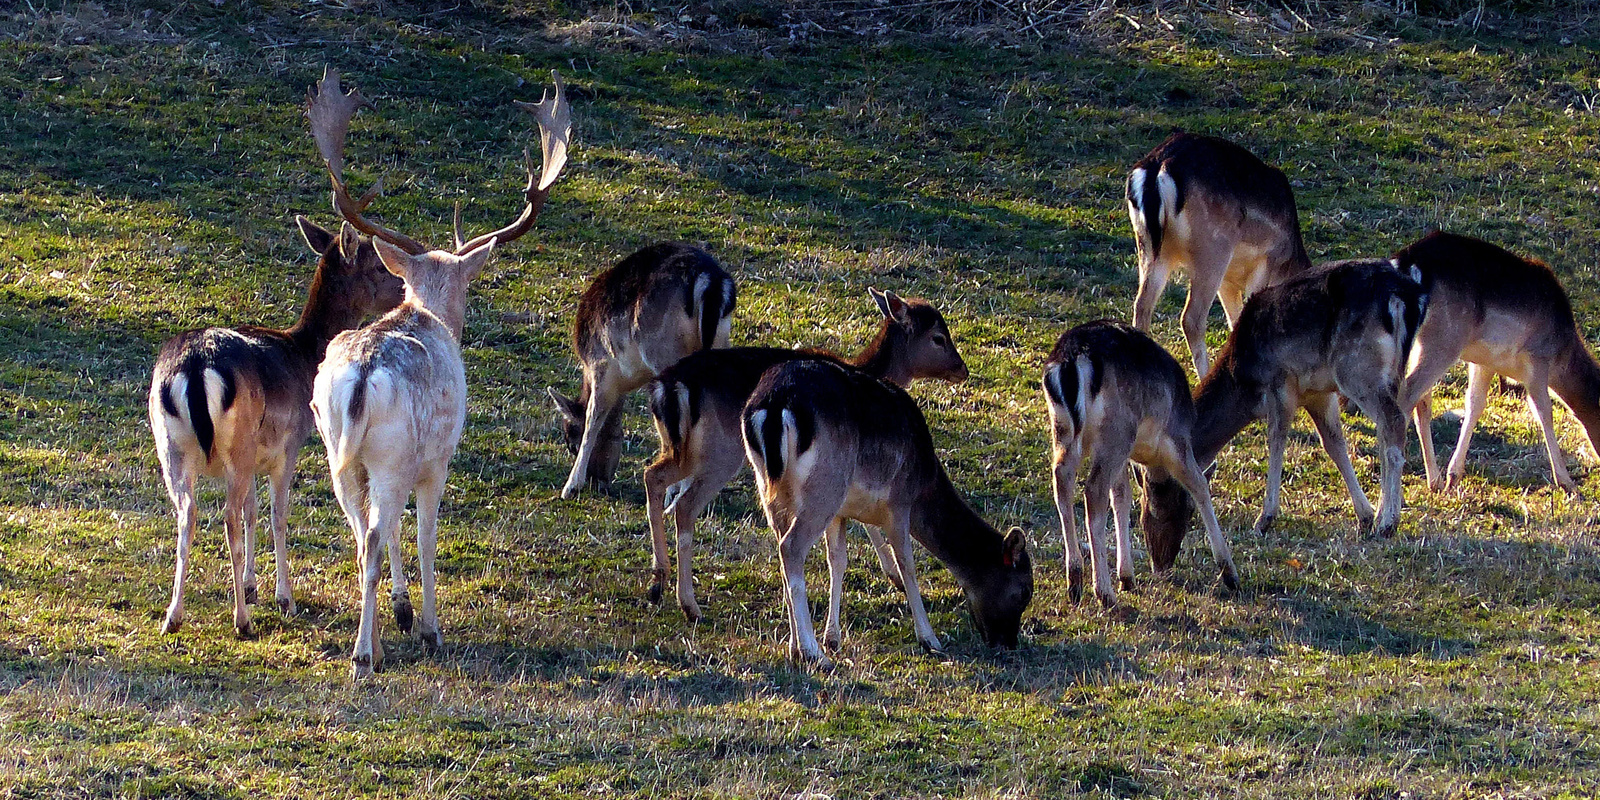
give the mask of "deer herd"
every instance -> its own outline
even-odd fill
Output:
[[[1552,423],[1552,389],[1600,448],[1600,369],[1580,335],[1568,297],[1549,267],[1474,238],[1435,232],[1387,257],[1313,265],[1307,255],[1292,189],[1284,174],[1232,142],[1178,132],[1132,166],[1126,192],[1140,279],[1131,325],[1097,319],[1064,332],[1044,362],[1042,386],[1052,439],[1052,475],[1071,599],[1079,602],[1087,575],[1073,506],[1081,467],[1093,593],[1107,607],[1133,586],[1132,481],[1142,484],[1141,526],[1157,573],[1172,566],[1197,508],[1222,582],[1235,592],[1242,582],[1213,506],[1207,471],[1225,445],[1255,419],[1266,422],[1269,455],[1264,502],[1254,529],[1266,532],[1278,513],[1285,444],[1296,409],[1305,409],[1345,482],[1361,528],[1387,538],[1398,528],[1408,411],[1419,434],[1429,489],[1443,490],[1463,478],[1467,449],[1494,374],[1520,383],[1544,437],[1554,483],[1576,494]],[[692,575],[694,520],[747,462],[775,537],[792,657],[822,666],[840,643],[846,519],[865,524],[882,572],[906,596],[918,642],[941,650],[920,595],[912,541],[943,563],[965,594],[976,630],[987,645],[1014,648],[1035,584],[1026,536],[1019,527],[1001,534],[968,505],[944,469],[922,412],[904,388],[919,378],[961,383],[969,374],[942,312],[928,301],[868,290],[881,316],[876,337],[854,358],[814,349],[728,346],[737,283],[706,250],[684,243],[648,245],[597,276],[579,299],[572,343],[583,377],[575,399],[550,390],[574,459],[560,497],[610,483],[620,464],[624,396],[645,386],[662,450],[643,475],[652,552],[651,601],[660,602],[669,572],[667,519],[675,530],[677,602],[690,622],[701,618]],[[524,210],[507,227],[465,240],[457,205],[452,249],[435,249],[364,216],[382,186],[352,198],[344,182],[344,147],[352,118],[369,103],[330,68],[308,98],[307,114],[343,224],[337,234],[297,216],[299,231],[318,259],[302,315],[290,329],[209,328],[181,333],[161,347],[149,391],[149,416],[163,478],[178,518],[175,576],[163,632],[181,628],[200,476],[222,479],[236,631],[250,636],[256,591],[256,474],[269,478],[278,610],[295,614],[285,537],[289,490],[299,449],[315,426],[326,448],[334,492],[355,537],[362,610],[351,663],[358,679],[382,666],[377,597],[382,556],[388,553],[392,613],[407,634],[415,622],[401,548],[400,518],[414,493],[422,611],[416,634],[430,652],[443,646],[435,596],[438,512],[451,458],[463,431],[468,387],[460,350],[469,286],[494,253],[530,232],[566,161],[572,122],[559,74],[551,97],[520,107],[534,114],[542,143],[542,169],[528,157]],[[1431,389],[1457,360],[1470,365],[1465,417],[1447,472],[1440,476],[1431,439]],[[1172,270],[1189,273],[1181,325],[1200,382],[1193,390],[1181,364],[1146,333]],[[1375,423],[1382,494],[1376,511],[1358,481],[1342,429],[1341,402],[1352,404]],[[810,613],[803,561],[820,538],[828,555],[829,601],[821,646]],[[1231,333],[1213,361],[1203,339],[1213,294],[1222,301]],[[1117,536],[1114,582],[1106,540],[1108,516]]]

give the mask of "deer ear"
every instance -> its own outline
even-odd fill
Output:
[[[891,320],[903,325],[909,325],[910,321],[907,314],[908,308],[907,304],[892,291],[880,292],[869,288],[869,293],[877,304],[885,319]]]
[[[1027,556],[1026,537],[1021,527],[1012,527],[1004,537],[1002,548],[1002,563],[1008,567],[1013,567],[1025,560]]]
[[[486,264],[493,250],[497,243],[497,239],[491,238],[488,242],[459,257],[458,266],[466,280],[470,281],[476,279]]]
[[[339,248],[345,260],[352,264],[356,262],[360,245],[360,236],[358,231],[347,222],[342,224],[339,236]]]
[[[404,280],[409,269],[411,257],[406,251],[381,239],[375,238],[372,241],[380,259],[388,271]]]
[[[574,423],[583,421],[585,410],[576,400],[566,397],[550,387],[547,392],[557,410],[567,420]]]
[[[296,215],[295,222],[298,227],[303,238],[311,250],[319,256],[325,253],[333,241],[333,237],[328,231],[301,215]]]

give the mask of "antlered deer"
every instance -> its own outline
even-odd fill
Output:
[[[726,346],[736,299],[736,285],[713,257],[701,249],[684,243],[659,243],[639,250],[594,278],[580,299],[574,330],[573,347],[583,371],[579,396],[570,399],[550,388],[549,395],[563,417],[566,442],[575,459],[561,497],[574,497],[588,480],[605,487],[615,473],[621,450],[621,397],[642,386],[689,353]]]
[[[1126,199],[1138,250],[1140,281],[1133,314],[1135,328],[1148,332],[1155,307],[1173,269],[1189,272],[1189,287],[1181,323],[1199,378],[1208,372],[1205,327],[1213,296],[1221,299],[1231,328],[1237,324],[1245,300],[1253,293],[1310,271],[1312,267],[1304,247],[1293,190],[1284,174],[1236,144],[1220,138],[1177,132],[1135,164],[1127,180]]]
[[[1269,463],[1264,507],[1254,527],[1267,531],[1278,513],[1284,450],[1294,410],[1304,407],[1317,429],[1323,446],[1337,466],[1350,493],[1361,526],[1387,538],[1396,530],[1402,500],[1400,483],[1406,422],[1399,394],[1411,344],[1423,316],[1425,302],[1418,284],[1396,271],[1388,260],[1337,262],[1305,277],[1264,290],[1251,298],[1213,368],[1196,390],[1192,447],[1200,466],[1210,465],[1222,448],[1250,422],[1265,417],[1268,425]],[[1164,570],[1174,562],[1194,506],[1188,494],[1162,469],[1150,469],[1141,521],[1156,569]],[[1344,436],[1338,400],[1342,394],[1375,422],[1381,470],[1382,495],[1376,516],[1356,478]]]
[[[839,615],[845,559],[842,522],[848,518],[882,528],[901,574],[919,642],[934,652],[943,649],[927,618],[916,577],[911,544],[913,537],[948,567],[965,594],[978,632],[989,646],[1016,647],[1021,619],[1033,592],[1032,569],[1024,535],[1018,527],[1002,535],[967,505],[950,481],[939,460],[920,409],[904,390],[831,360],[811,359],[786,362],[766,371],[741,415],[744,441],[768,521],[777,538],[784,583],[783,595],[790,621],[790,656],[821,664],[829,663],[817,643],[807,599],[803,560],[816,541],[826,535],[830,577],[830,602],[825,637],[831,648],[842,638]]]
[[[565,161],[571,123],[560,77],[553,73],[556,94],[536,104],[519,104],[536,116],[543,141],[543,171],[536,174],[529,158],[526,204],[516,223],[465,243],[456,225],[456,252],[440,251],[364,219],[360,213],[376,193],[353,202],[344,187],[339,166],[349,119],[363,102],[357,93],[341,94],[336,73],[330,72],[311,99],[310,114],[332,178],[336,208],[354,225],[370,231],[383,264],[406,282],[405,298],[399,307],[368,327],[340,335],[331,343],[314,383],[312,410],[328,451],[336,494],[355,535],[362,594],[362,612],[352,659],[355,677],[365,677],[381,665],[382,649],[377,633],[376,594],[383,543],[389,544],[393,610],[402,631],[411,628],[412,612],[400,555],[399,522],[410,494],[416,492],[418,553],[423,599],[419,638],[432,651],[443,647],[435,605],[435,568],[438,510],[450,461],[461,434],[466,408],[466,382],[459,344],[463,328],[468,284],[479,274],[497,243],[516,239],[529,231]]]
[[[645,471],[645,485],[653,548],[652,602],[660,602],[668,567],[665,513],[673,513],[677,535],[678,573],[677,600],[690,622],[700,619],[692,578],[694,520],[745,463],[740,434],[740,414],[764,372],[776,364],[802,358],[834,359],[902,387],[919,377],[961,383],[968,375],[943,316],[931,303],[918,299],[903,300],[891,292],[868,291],[883,315],[876,337],[856,356],[847,360],[824,351],[755,347],[728,348],[693,353],[662,373],[650,386],[651,408],[661,443],[661,455]],[[881,565],[894,583],[903,588],[899,573],[880,534],[868,528]]]
[[[1428,298],[1428,313],[1418,333],[1402,399],[1412,411],[1421,443],[1429,487],[1437,490],[1462,480],[1472,432],[1486,404],[1489,378],[1497,372],[1524,384],[1529,409],[1541,427],[1555,483],[1569,493],[1577,494],[1555,435],[1550,394],[1551,388],[1580,421],[1592,446],[1600,452],[1600,369],[1580,335],[1568,296],[1553,272],[1539,261],[1522,258],[1490,243],[1464,236],[1435,232],[1399,251],[1394,258],[1395,267],[1416,277]],[[1439,475],[1431,434],[1431,389],[1458,359],[1469,362],[1469,381],[1465,414],[1446,478]]]
[[[1113,507],[1117,539],[1117,570],[1123,590],[1131,590],[1133,583],[1130,513],[1129,460],[1161,469],[1176,478],[1198,506],[1225,586],[1238,590],[1237,570],[1213,510],[1208,482],[1191,449],[1195,410],[1184,369],[1165,349],[1135,328],[1108,320],[1097,320],[1070,329],[1059,338],[1043,370],[1042,382],[1051,418],[1054,495],[1063,530],[1072,601],[1081,599],[1084,574],[1083,556],[1072,507],[1078,469],[1087,458],[1089,469],[1084,498],[1096,597],[1108,608],[1116,603],[1106,555],[1105,532],[1108,503]]]
[[[184,587],[196,523],[195,478],[222,478],[227,485],[224,519],[233,575],[235,629],[243,636],[252,633],[249,605],[256,603],[256,474],[266,473],[272,490],[272,525],[276,574],[276,599],[282,614],[294,614],[286,541],[289,492],[298,452],[312,429],[310,402],[314,372],[333,336],[359,324],[364,317],[389,310],[402,300],[402,282],[384,270],[373,247],[346,224],[337,238],[303,217],[295,218],[301,233],[319,259],[305,305],[297,323],[284,331],[254,327],[197,329],[180,334],[164,343],[153,372],[149,396],[149,418],[166,487],[176,510],[178,535],[173,593],[162,631],[176,633],[184,620]]]

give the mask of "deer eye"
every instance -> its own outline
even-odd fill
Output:
[[[931,338],[932,343],[937,347],[945,347],[948,343],[948,339],[942,334],[934,334]]]

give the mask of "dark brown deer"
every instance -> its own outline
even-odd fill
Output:
[[[1199,378],[1207,375],[1206,321],[1214,296],[1221,299],[1231,328],[1237,324],[1245,299],[1257,291],[1309,272],[1312,268],[1303,243],[1293,191],[1285,175],[1236,144],[1220,138],[1177,132],[1135,164],[1127,181],[1126,198],[1138,250],[1140,281],[1134,309],[1134,326],[1148,332],[1155,308],[1173,269],[1189,272],[1189,288],[1181,323]]]
[[[726,346],[736,299],[735,283],[710,254],[699,248],[681,243],[660,243],[641,249],[595,277],[580,299],[572,344],[583,371],[579,396],[570,399],[550,388],[549,395],[564,420],[564,435],[575,462],[561,493],[563,498],[574,497],[589,480],[604,488],[615,474],[621,451],[621,397],[645,384],[690,353]]]
[[[402,282],[384,270],[373,247],[346,224],[337,238],[303,217],[295,220],[307,244],[319,257],[305,306],[296,324],[285,330],[251,327],[197,329],[180,334],[163,344],[152,375],[148,408],[164,482],[177,513],[177,552],[172,598],[162,627],[166,634],[180,630],[184,619],[184,588],[197,516],[194,480],[199,477],[221,478],[226,484],[224,522],[233,574],[234,626],[241,636],[252,634],[249,605],[256,603],[256,474],[265,473],[271,486],[277,605],[286,616],[294,613],[286,540],[289,494],[298,452],[313,428],[309,404],[315,371],[334,335],[358,325],[364,317],[389,310],[402,300]]]
[[[343,94],[331,69],[311,98],[309,113],[333,182],[335,205],[351,224],[370,231],[383,264],[406,282],[405,298],[398,308],[363,329],[342,334],[331,343],[314,382],[311,407],[328,452],[335,492],[355,535],[362,594],[362,610],[352,661],[355,678],[366,677],[381,665],[383,652],[377,632],[376,595],[383,543],[389,543],[393,611],[402,630],[410,631],[413,616],[401,556],[399,523],[410,494],[416,492],[418,556],[424,604],[418,633],[425,647],[437,651],[443,644],[436,612],[435,585],[438,509],[451,459],[463,428],[467,387],[458,343],[463,331],[468,283],[479,274],[497,244],[518,238],[531,229],[565,160],[571,121],[559,75],[552,73],[557,91],[537,104],[520,104],[537,119],[543,144],[543,171],[536,172],[529,157],[525,207],[515,223],[485,236],[462,242],[457,211],[455,252],[431,250],[416,240],[363,219],[362,212],[376,192],[352,202],[341,181],[342,152],[350,118],[364,102],[356,92]]]
[[[645,485],[653,548],[653,576],[649,594],[652,602],[660,602],[668,570],[666,512],[674,515],[678,561],[677,600],[691,623],[701,618],[692,583],[693,535],[695,519],[746,462],[740,440],[740,415],[765,370],[780,363],[801,358],[830,358],[902,387],[917,379],[937,379],[959,384],[969,375],[941,313],[929,302],[868,290],[883,316],[876,337],[855,357],[847,359],[823,351],[757,347],[744,347],[695,352],[661,373],[650,386],[651,410],[661,442],[661,454],[645,471]],[[899,589],[904,586],[882,535],[868,528],[882,568]]]
[[[1535,260],[1523,258],[1485,241],[1436,231],[1398,252],[1393,259],[1397,268],[1418,280],[1428,298],[1428,313],[1418,333],[1402,399],[1413,411],[1430,488],[1438,490],[1462,480],[1472,432],[1486,404],[1490,376],[1500,373],[1524,385],[1529,408],[1542,430],[1555,484],[1572,495],[1578,494],[1555,435],[1550,389],[1579,420],[1592,447],[1600,448],[1600,369],[1579,333],[1569,297],[1550,268]],[[1431,389],[1458,359],[1469,362],[1469,382],[1465,416],[1446,477],[1439,475],[1431,434]]]
[[[1304,407],[1317,429],[1323,446],[1337,466],[1350,493],[1361,528],[1387,538],[1396,530],[1402,501],[1400,483],[1406,422],[1399,394],[1412,340],[1423,318],[1425,300],[1418,285],[1384,260],[1337,262],[1299,279],[1264,290],[1251,298],[1212,370],[1196,389],[1192,447],[1198,464],[1208,467],[1224,446],[1248,424],[1265,416],[1268,428],[1269,464],[1264,508],[1255,524],[1256,531],[1268,531],[1278,512],[1284,448],[1294,410]],[[1189,496],[1164,469],[1150,469],[1141,521],[1156,569],[1169,568],[1176,557],[1194,505]],[[1337,398],[1342,394],[1376,423],[1382,491],[1377,515],[1357,481],[1344,436]]]
[[[784,362],[766,372],[747,403],[742,420],[744,443],[769,523],[776,536],[790,626],[790,655],[826,666],[828,660],[817,644],[807,598],[803,560],[816,541],[826,535],[830,576],[830,604],[825,639],[834,648],[842,637],[839,609],[846,564],[842,522],[852,519],[883,529],[900,571],[919,643],[933,652],[943,649],[927,618],[916,577],[911,544],[913,537],[948,567],[965,594],[978,632],[989,646],[1016,647],[1022,615],[1032,598],[1033,578],[1025,537],[1020,527],[1002,535],[974,512],[952,485],[939,460],[920,409],[904,390],[829,359],[808,359]]]
[[[1214,558],[1226,587],[1237,592],[1239,583],[1230,550],[1216,519],[1207,480],[1191,449],[1196,410],[1182,366],[1162,347],[1137,329],[1108,320],[1097,320],[1070,329],[1059,338],[1044,368],[1042,381],[1051,419],[1054,493],[1063,531],[1071,597],[1076,604],[1082,596],[1084,564],[1072,506],[1078,468],[1087,459],[1089,467],[1084,497],[1096,597],[1109,609],[1116,601],[1104,542],[1108,509],[1113,509],[1117,539],[1117,570],[1123,590],[1133,589],[1130,509],[1129,460],[1172,474],[1199,508]]]

